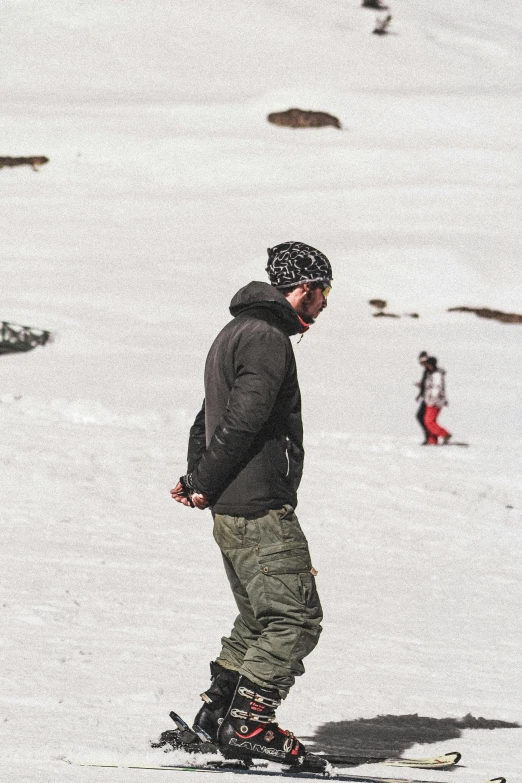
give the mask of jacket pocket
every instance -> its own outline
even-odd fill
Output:
[[[289,457],[287,446],[287,438],[283,437],[276,437],[268,441],[265,446],[264,451],[265,464],[268,474],[273,476],[278,480],[286,480],[288,476],[290,468]]]

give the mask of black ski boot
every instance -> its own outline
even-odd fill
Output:
[[[241,676],[229,709],[218,730],[217,739],[220,750],[228,758],[250,759],[260,758],[298,767],[303,771],[324,772],[327,764],[325,759],[307,752],[303,744],[290,732],[281,729],[275,721],[275,710],[280,705],[281,699],[278,691],[264,688]]]
[[[213,743],[217,744],[217,735],[219,727],[230,705],[235,692],[239,677],[239,672],[225,668],[216,662],[211,662],[210,666],[212,683],[208,690],[200,695],[204,703],[194,719],[193,729],[202,739],[206,737]]]

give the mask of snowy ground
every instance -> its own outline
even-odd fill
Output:
[[[26,355],[0,356],[0,522],[0,779],[14,783],[153,782],[159,773],[70,767],[61,758],[131,761],[167,759],[147,746],[166,727],[172,707],[191,719],[221,636],[233,622],[234,610],[211,533],[211,517],[173,505],[168,491],[183,470],[188,429],[201,402],[204,356],[237,287],[264,276],[265,247],[287,239],[307,240],[331,256],[336,281],[327,312],[295,348],[303,392],[307,459],[298,512],[309,537],[325,612],[325,631],[303,677],[279,712],[282,725],[308,737],[323,723],[416,713],[438,719],[472,715],[522,723],[520,601],[522,332],[519,326],[486,321],[446,310],[464,304],[522,312],[522,292],[517,253],[517,191],[516,4],[406,1],[392,10],[394,36],[370,36],[375,14],[340,0],[152,2],[20,0],[3,4],[1,155],[49,155],[43,170],[1,169],[0,319],[53,330],[56,342]],[[460,738],[411,746],[407,755],[462,750],[466,766],[445,775],[455,783],[476,783],[498,774],[522,782],[521,730],[465,730]],[[416,356],[422,348],[436,354],[447,369],[450,404],[440,421],[470,448],[420,449],[415,407]],[[345,130],[294,131],[270,126],[265,115],[295,105],[339,115]],[[393,313],[419,312],[420,319],[373,319],[367,300],[386,298]],[[423,772],[416,777],[440,780],[444,773]]]

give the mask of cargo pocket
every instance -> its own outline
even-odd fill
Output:
[[[311,568],[311,564],[309,552],[307,546],[296,547],[295,543],[280,543],[269,546],[259,547],[259,564],[261,572],[265,574],[294,574],[309,573]]]
[[[298,574],[303,602],[306,605],[310,612],[310,618],[320,620],[322,619],[322,610],[316,586],[315,578],[311,572]]]

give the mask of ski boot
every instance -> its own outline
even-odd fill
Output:
[[[239,672],[225,668],[216,662],[210,662],[211,676],[211,685],[208,690],[200,695],[204,703],[194,719],[193,731],[204,740],[205,736],[211,742],[216,744],[218,729],[229,707],[235,692],[239,677]]]
[[[281,729],[275,721],[275,710],[280,705],[281,699],[278,690],[263,688],[242,675],[238,682],[232,702],[219,728],[217,735],[218,746],[225,757],[244,759],[261,758],[296,767],[301,771],[325,773],[327,764],[326,759],[307,752],[304,746],[291,732]]]

